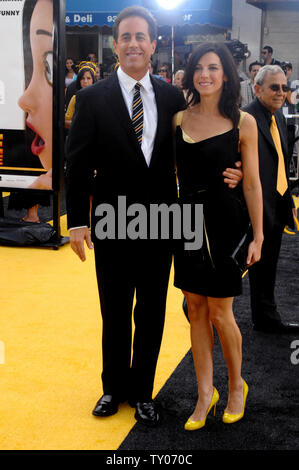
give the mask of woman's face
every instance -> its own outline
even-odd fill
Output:
[[[18,104],[27,114],[26,123],[36,134],[31,147],[32,153],[39,157],[43,167],[48,170],[52,167],[52,108],[53,94],[52,90],[53,74],[53,48],[52,39],[53,17],[53,5],[52,0],[38,0],[33,12],[30,25],[30,42],[32,51],[33,63],[33,73],[30,83],[28,87],[20,98]]]
[[[218,55],[213,52],[208,52],[201,57],[196,66],[194,71],[193,80],[194,88],[199,92],[201,96],[206,96],[210,95],[217,94],[221,95],[224,82],[226,79],[220,59]]]
[[[85,71],[87,72],[84,72],[82,79],[80,80],[81,88],[84,88],[89,86],[93,84],[93,81],[91,73],[89,71]]]
[[[67,70],[71,72],[73,71],[72,66],[74,63],[72,59],[67,59],[66,62],[66,66]]]

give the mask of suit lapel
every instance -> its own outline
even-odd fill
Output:
[[[276,148],[270,131],[270,127],[266,117],[265,115],[258,104],[259,103],[254,103],[255,109],[255,113],[257,116],[257,124],[260,130],[263,134],[266,139],[276,152]],[[284,137],[284,133],[282,128],[282,124],[280,116],[279,116],[276,111],[275,115],[277,126],[279,131],[284,158],[286,158],[287,154],[287,145]]]
[[[130,156],[143,165],[147,166],[144,156],[135,134],[126,104],[124,100],[116,72],[106,81],[106,92],[105,97],[107,104],[107,109],[111,108],[112,111],[115,116],[115,119],[117,123],[116,130],[117,126],[121,126],[124,130],[128,140],[130,146],[133,151],[128,153]]]
[[[268,122],[266,116],[260,107],[258,102],[256,98],[256,102],[254,103],[255,107],[255,113],[257,117],[257,124],[261,132],[269,143],[275,150],[276,152],[276,148],[274,144],[270,130],[270,127]]]

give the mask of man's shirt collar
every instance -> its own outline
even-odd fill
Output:
[[[118,78],[121,84],[124,88],[128,94],[133,90],[137,81],[133,78],[128,75],[122,70],[120,66],[119,67],[117,71],[118,77]],[[138,80],[138,83],[140,83],[145,90],[148,91],[152,88],[149,72],[147,72],[144,77],[140,80]]]
[[[262,102],[257,98],[257,101],[262,111],[266,118],[268,123],[269,123],[269,127],[271,122],[272,116],[271,110],[270,112],[268,109],[269,108],[266,108]]]

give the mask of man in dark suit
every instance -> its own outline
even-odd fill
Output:
[[[267,332],[286,333],[299,333],[299,323],[283,322],[278,312],[274,294],[276,273],[283,231],[286,224],[292,228],[294,224],[293,217],[295,213],[294,205],[288,185],[288,165],[287,156],[288,152],[286,122],[280,109],[286,98],[288,88],[286,78],[282,69],[276,65],[266,65],[260,69],[255,78],[255,87],[256,99],[243,109],[255,117],[258,127],[258,139],[260,174],[263,192],[264,232],[264,239],[261,260],[249,269],[249,274],[251,297],[252,321],[256,330]]]
[[[102,207],[109,207],[118,212],[119,196],[124,196],[127,208],[137,203],[147,208],[153,203],[170,205],[178,199],[173,155],[172,116],[185,107],[184,95],[175,87],[150,76],[148,70],[149,61],[155,49],[157,29],[156,24],[150,13],[142,7],[128,7],[119,14],[114,25],[114,46],[120,65],[116,72],[108,78],[76,94],[76,109],[68,139],[67,164],[67,204],[71,246],[81,260],[85,260],[84,242],[92,249],[89,231],[90,195],[93,196],[91,223],[95,254],[96,269],[103,323],[102,349],[103,353],[103,367],[102,378],[104,394],[97,403],[92,413],[96,416],[108,416],[117,412],[119,403],[129,398],[129,403],[136,408],[135,418],[150,427],[160,422],[160,414],[152,398],[153,384],[164,324],[166,297],[172,257],[172,245],[170,240],[133,239],[126,236],[126,221],[115,221],[118,232],[116,239],[103,239],[98,220]],[[137,296],[134,311],[135,328],[131,363],[132,327],[132,311],[134,292]],[[234,184],[240,179],[238,170],[232,170],[226,182]]]

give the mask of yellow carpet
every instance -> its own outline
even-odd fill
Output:
[[[87,261],[83,263],[74,255],[69,244],[57,250],[34,248],[8,248],[0,246],[1,273],[0,358],[0,450],[116,450],[135,423],[133,410],[126,404],[121,405],[118,414],[105,419],[96,418],[90,415],[95,403],[102,393],[100,376],[101,360],[101,325],[95,273],[92,253],[88,253]],[[172,271],[169,289],[165,331],[157,371],[154,394],[157,394],[190,347],[189,326],[181,310],[182,294],[172,286],[173,275]],[[67,235],[65,215],[61,220],[62,234]],[[295,205],[299,208],[299,197],[294,197]]]
[[[102,392],[100,376],[101,368],[101,325],[93,255],[90,251],[84,264],[78,259],[67,244],[56,251],[43,248],[20,248],[0,247],[1,258],[0,372],[0,450],[112,450],[117,449],[134,424],[134,410],[126,404],[121,405],[119,414],[104,419],[93,417],[91,411]],[[189,325],[181,309],[182,293],[172,286],[173,276],[172,271],[168,299],[165,331],[157,371],[154,395],[160,390],[175,368],[190,348]],[[65,215],[61,220],[62,234],[67,235]]]

